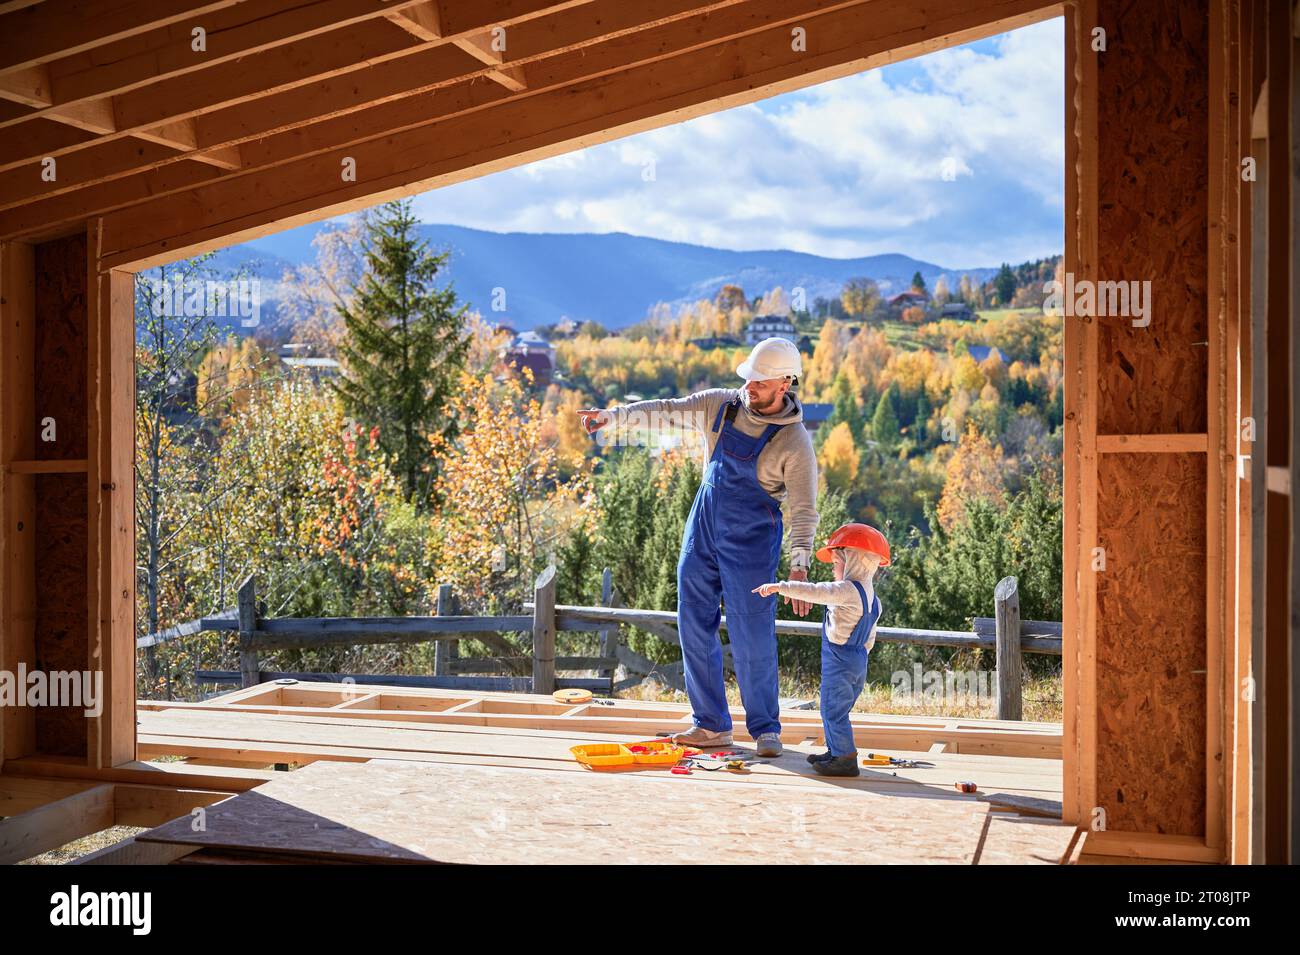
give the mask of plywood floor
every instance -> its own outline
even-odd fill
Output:
[[[327,861],[549,863],[599,862],[930,863],[1060,863],[1073,849],[1075,829],[1060,823],[1061,765],[1059,759],[943,752],[906,753],[933,765],[915,769],[867,770],[858,778],[831,780],[815,775],[804,756],[822,748],[812,741],[788,744],[786,753],[743,774],[698,771],[684,778],[661,769],[597,774],[575,763],[568,749],[575,744],[611,739],[576,721],[571,729],[543,719],[544,727],[415,722],[404,712],[372,713],[366,718],[288,706],[262,711],[206,706],[141,708],[139,734],[142,759],[174,754],[205,763],[238,765],[297,764],[301,767],[208,811],[205,832],[195,833],[188,818],[157,828],[140,839],[205,847],[186,861],[229,859],[233,853]],[[510,702],[522,710],[534,699],[544,708],[546,699],[515,696]],[[958,793],[957,781],[975,782],[977,795]],[[1035,815],[1020,815],[1003,801]]]
[[[1070,826],[989,811],[989,803],[901,796],[859,789],[726,785],[656,773],[632,775],[558,774],[533,769],[378,760],[360,764],[316,763],[209,809],[203,832],[195,832],[190,818],[180,819],[138,837],[143,841],[278,853],[302,858],[409,863],[580,864],[697,863],[748,864],[876,863],[885,864],[1059,863],[1069,850],[1074,831]]]

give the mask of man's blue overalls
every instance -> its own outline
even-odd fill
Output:
[[[733,425],[740,404],[738,398],[720,408],[711,430],[721,430],[687,520],[678,567],[678,617],[687,691],[692,704],[694,724],[714,732],[731,731],[732,722],[725,694],[721,646],[719,641],[720,599],[725,602],[729,637],[749,734],[756,739],[763,733],[780,733],[778,694],[777,649],[775,632],[776,598],[750,593],[757,585],[775,580],[783,531],[780,503],[762,488],[756,475],[759,455],[782,425],[770,424],[759,437],[747,436]]]
[[[872,629],[881,614],[879,598],[875,596],[870,607],[863,587],[859,581],[852,580],[863,604],[863,613],[846,644],[835,644],[828,639],[826,617],[823,618],[821,657],[821,710],[826,744],[831,754],[837,757],[856,754],[856,749],[849,713],[864,687],[868,655],[866,645]]]

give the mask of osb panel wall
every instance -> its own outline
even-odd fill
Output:
[[[87,276],[87,244],[84,234],[67,239],[38,245],[35,250],[36,296],[35,348],[36,360],[35,374],[36,456],[44,460],[84,459],[87,455]],[[42,421],[47,418],[54,419],[56,440],[50,443],[42,438]]]
[[[1208,0],[1099,0],[1099,20],[1106,33],[1107,50],[1098,55],[1099,166],[1098,280],[1149,282],[1149,326],[1134,328],[1134,316],[1099,317],[1098,433],[1109,434],[1200,433],[1206,431],[1207,340]]]
[[[38,475],[36,483],[37,498],[35,561],[36,599],[35,653],[36,666],[47,673],[58,671],[80,673],[87,668],[87,498],[85,474]],[[84,708],[50,708],[36,711],[36,744],[38,753],[82,756],[86,755],[87,727]]]
[[[1106,563],[1097,576],[1097,792],[1108,829],[1199,836],[1204,834],[1205,797],[1206,487],[1204,454],[1101,454],[1098,467],[1098,538]]]
[[[84,235],[37,246],[35,253],[35,381],[36,456],[46,460],[84,459],[87,455],[86,395],[87,353],[87,249]],[[35,608],[35,664],[47,673],[62,671],[80,674],[88,666],[88,526],[86,477],[84,473],[38,475],[36,479]],[[84,708],[46,708],[35,711],[36,748],[42,754],[85,756],[87,736]],[[41,440],[42,419],[54,418],[56,441]]]

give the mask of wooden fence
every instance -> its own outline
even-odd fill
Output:
[[[138,639],[137,649],[204,631],[225,631],[238,633],[240,662],[239,671],[196,670],[196,681],[250,686],[277,678],[473,690],[549,693],[559,688],[579,688],[607,694],[653,679],[684,692],[685,684],[681,660],[662,663],[645,658],[623,644],[622,627],[633,626],[654,634],[671,644],[679,643],[676,612],[620,608],[608,568],[602,575],[602,606],[557,605],[555,601],[555,568],[545,569],[534,582],[534,600],[524,604],[531,614],[503,616],[458,616],[449,584],[439,588],[436,616],[383,618],[265,618],[258,615],[255,578],[250,575],[239,588],[237,608]],[[878,627],[876,642],[995,650],[998,678],[998,719],[1022,719],[1022,653],[1061,654],[1061,623],[1020,620],[1017,580],[1008,576],[995,587],[995,617],[975,618],[973,632]],[[414,644],[436,642],[433,676],[283,672],[261,670],[260,653],[281,650],[381,644]],[[599,656],[555,656],[558,632],[593,632],[600,635]],[[777,620],[776,634],[815,637],[821,631],[819,622]],[[459,655],[459,640],[474,637],[501,655],[468,659]],[[505,635],[521,633],[531,635],[532,654],[524,657]],[[599,677],[557,676],[557,672],[596,671]],[[732,671],[730,646],[723,644],[724,666]],[[615,683],[619,666],[630,675]],[[728,629],[725,615],[719,628]]]

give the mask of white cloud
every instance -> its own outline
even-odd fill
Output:
[[[427,220],[501,231],[622,232],[738,249],[786,248],[839,257],[901,252],[954,268],[1018,261],[1062,249],[1064,136],[1063,20],[1057,19],[1006,34],[979,48],[961,47],[687,122],[428,193],[417,200],[417,212]],[[653,162],[653,181],[642,175]]]

